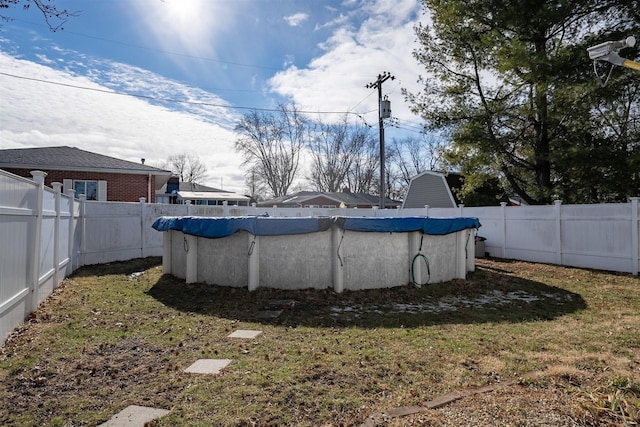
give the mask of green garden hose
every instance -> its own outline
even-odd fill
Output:
[[[419,287],[423,286],[428,284],[430,280],[430,268],[428,259],[424,254],[420,253],[417,253],[413,258],[411,264],[411,271],[410,269],[411,277],[411,281],[414,286]],[[427,270],[427,274],[428,274],[426,282],[422,283],[420,283],[416,282],[415,278],[414,269],[415,263],[418,258],[422,259],[424,262],[426,266]]]

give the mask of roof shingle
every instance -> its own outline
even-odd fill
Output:
[[[23,168],[64,169],[91,169],[98,170],[103,169],[133,172],[163,173],[163,175],[171,172],[159,168],[115,158],[67,146],[60,146],[56,147],[49,147],[0,150],[0,167]]]

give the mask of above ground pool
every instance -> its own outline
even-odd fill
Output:
[[[224,286],[247,287],[251,290],[261,287],[283,289],[332,288],[337,292],[398,286],[414,283],[422,285],[466,277],[466,272],[474,270],[475,230],[481,226],[477,218],[383,217],[252,217],[160,217],[153,224],[154,229],[163,232],[163,272],[184,279],[187,283],[200,282]]]

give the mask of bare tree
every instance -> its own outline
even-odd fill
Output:
[[[235,149],[243,156],[243,164],[256,173],[260,181],[268,187],[274,197],[286,195],[298,172],[300,153],[305,143],[307,128],[307,119],[300,113],[295,105],[288,106],[280,103],[277,113],[254,110],[244,115],[240,122],[235,129],[238,135],[235,144]]]
[[[29,10],[33,4],[41,12],[47,24],[52,31],[62,30],[65,23],[72,17],[79,16],[81,12],[76,11],[71,12],[66,9],[60,9],[50,0],[0,0],[0,10],[4,10],[13,7],[21,6],[24,10]],[[13,19],[3,13],[0,15],[0,19],[6,21],[10,21]]]
[[[256,201],[260,201],[264,199],[264,194],[268,191],[265,185],[260,178],[260,174],[255,167],[250,169],[246,176],[246,185],[247,193],[251,198],[251,199]]]
[[[356,135],[353,141],[353,150],[355,154],[350,168],[345,180],[350,191],[357,193],[366,193],[379,194],[379,183],[376,172],[378,171],[379,159],[378,141],[368,132],[364,129]]]
[[[409,137],[402,139],[394,139],[389,146],[387,162],[389,166],[387,169],[387,180],[388,186],[387,190],[390,197],[397,198],[402,198],[406,192],[409,183],[412,177],[425,171],[438,169],[442,165],[443,159],[443,151],[446,146],[446,140],[433,134],[422,134],[422,138]]]
[[[345,115],[340,122],[331,124],[320,123],[310,140],[309,149],[311,160],[311,172],[307,179],[317,191],[338,192],[344,187],[348,186],[347,177],[352,168],[357,167],[356,160],[363,150],[363,136],[368,130],[360,126],[354,126],[349,124]]]
[[[174,154],[169,156],[166,163],[162,167],[171,170],[174,174],[179,175],[181,182],[200,183],[205,178],[207,170],[205,164],[201,162],[199,158],[192,154],[183,152],[183,153]]]

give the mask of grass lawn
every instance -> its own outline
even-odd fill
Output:
[[[160,259],[150,258],[82,268],[64,282],[25,324],[14,331],[0,351],[0,425],[93,426],[104,422],[130,404],[168,409],[170,413],[154,422],[154,426],[199,425],[250,426],[284,425],[313,426],[493,425],[546,426],[638,425],[640,421],[640,278],[634,276],[521,262],[478,260],[477,270],[468,279],[426,286],[355,292],[248,290],[187,283],[161,274]],[[185,374],[186,368],[198,359],[232,359],[219,375]],[[436,398],[493,384],[491,391],[469,395],[437,408],[425,409]],[[226,337],[238,329],[259,330],[263,333],[250,340]],[[394,408],[421,406],[413,414],[396,418]],[[264,314],[282,310],[278,317],[270,318]]]

